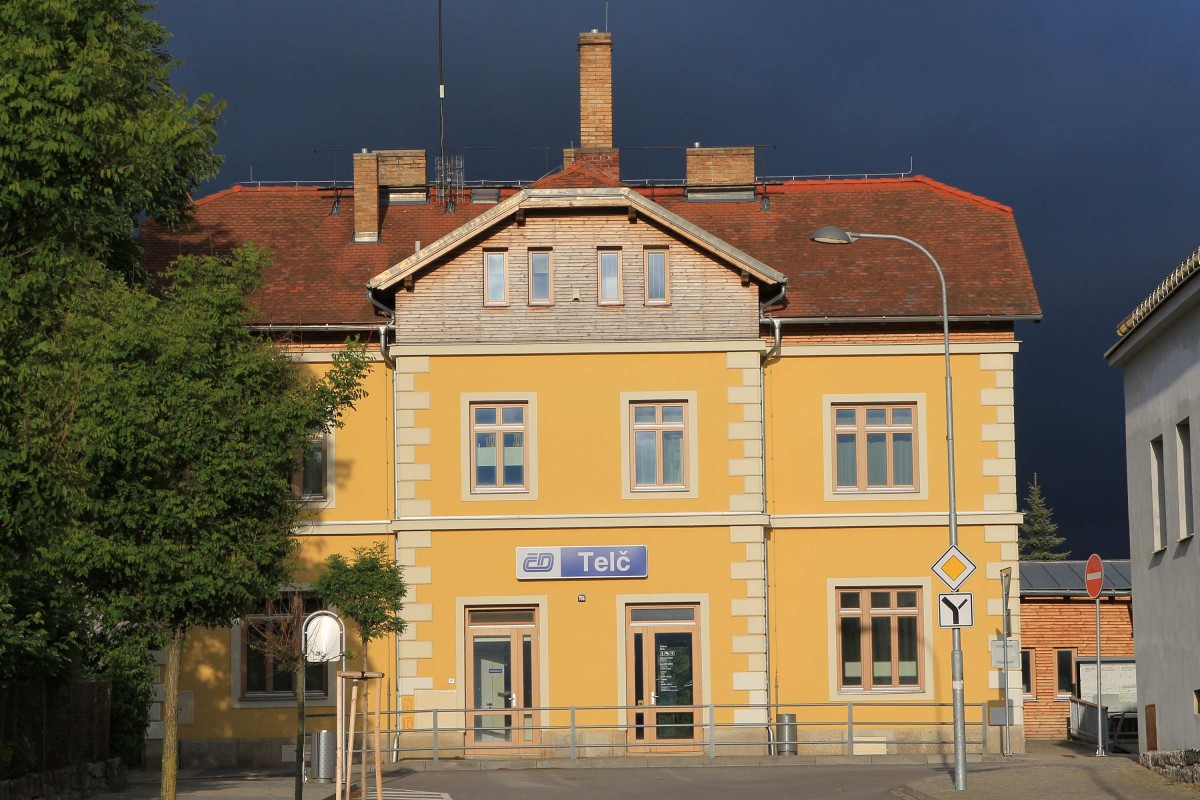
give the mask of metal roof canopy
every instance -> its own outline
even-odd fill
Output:
[[[1085,584],[1085,560],[1071,561],[1023,561],[1019,563],[1020,597],[1055,596],[1088,596]],[[1131,594],[1130,559],[1105,559],[1104,564],[1104,587],[1100,596],[1119,596]]]

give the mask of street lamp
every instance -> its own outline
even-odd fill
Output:
[[[949,539],[951,547],[958,545],[955,477],[952,382],[951,377],[949,327],[945,278],[938,262],[926,248],[911,239],[897,235],[848,232],[835,226],[825,226],[813,233],[810,239],[821,244],[850,244],[860,239],[892,240],[904,243],[918,250],[928,258],[937,272],[941,289],[943,339],[944,343],[949,511],[948,519]],[[952,628],[952,672],[954,785],[957,790],[966,790],[965,721],[961,633],[960,628]]]

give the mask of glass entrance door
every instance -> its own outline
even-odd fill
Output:
[[[628,689],[631,722],[630,743],[633,747],[668,752],[693,749],[702,731],[699,709],[692,707],[700,702],[700,674],[697,618],[699,610],[694,606],[637,606],[627,610],[627,649],[629,664]]]
[[[489,609],[467,610],[468,682],[467,740],[469,749],[502,749],[508,752],[520,752],[537,744],[536,699],[537,630],[535,609]]]

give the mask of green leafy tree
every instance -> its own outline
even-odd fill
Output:
[[[280,346],[252,334],[247,327],[246,297],[260,286],[266,252],[246,247],[227,257],[182,257],[171,267],[157,296],[110,278],[97,281],[68,320],[67,333],[80,344],[74,369],[87,372],[72,433],[82,454],[81,469],[86,495],[63,564],[117,618],[161,632],[167,643],[162,798],[175,798],[178,684],[187,634],[195,626],[221,627],[272,597],[289,581],[294,529],[301,513],[289,481],[298,457],[314,429],[340,424],[341,414],[364,394],[359,385],[367,363],[362,345],[347,346],[320,380],[307,376]]]
[[[1018,540],[1020,560],[1043,560],[1054,561],[1063,560],[1069,557],[1071,551],[1061,551],[1065,538],[1057,535],[1058,526],[1053,520],[1053,512],[1044,499],[1036,472],[1028,488],[1023,509],[1024,521],[1021,526]]]
[[[222,159],[212,151],[216,141],[214,125],[224,107],[206,94],[193,103],[172,89],[169,78],[173,63],[166,49],[167,31],[147,16],[152,6],[139,0],[13,0],[0,6],[0,153],[0,249],[9,254],[23,253],[51,241],[102,259],[110,267],[130,268],[136,262],[135,231],[140,218],[151,216],[170,226],[181,221],[190,204],[189,192],[218,171]]]
[[[67,369],[80,343],[62,335],[76,286],[92,284],[107,270],[129,275],[137,259],[136,224],[149,215],[169,225],[180,222],[189,205],[189,193],[219,170],[214,125],[223,108],[206,96],[193,103],[171,89],[165,30],[146,16],[150,6],[138,0],[14,0],[0,4],[0,505],[0,684],[31,673],[55,679],[84,667],[81,644],[91,633],[80,626],[84,592],[56,569],[63,532],[71,525],[83,498],[77,437],[71,436],[81,387],[90,374]]]
[[[313,583],[313,591],[328,605],[336,607],[339,612],[355,622],[363,645],[363,671],[367,669],[368,643],[389,634],[401,634],[406,628],[406,622],[399,616],[407,590],[401,569],[387,551],[383,542],[373,546],[353,549],[354,561],[348,562],[340,553],[327,557],[324,573]]]

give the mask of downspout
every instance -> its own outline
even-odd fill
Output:
[[[392,386],[391,391],[393,412],[395,408],[396,384],[395,360],[388,353],[388,329],[394,330],[395,311],[376,300],[373,287],[367,287],[366,295],[371,304],[383,314],[389,321],[385,324],[378,326],[380,355],[390,369]],[[389,686],[388,699],[391,711],[397,710],[401,704],[400,668],[401,664],[401,646],[399,636],[393,635],[393,662],[397,678],[394,690]],[[395,418],[391,425],[393,479],[392,477],[393,519],[397,519],[398,511],[396,496],[396,453],[397,441]],[[399,565],[400,549],[399,533],[393,533],[393,562]],[[396,741],[397,749],[400,742]]]
[[[381,303],[374,297],[374,288],[368,287],[366,293],[367,297],[371,304],[388,318],[388,323],[378,327],[380,339],[380,354],[389,367],[394,371],[395,365],[395,361],[388,352],[387,348],[388,330],[394,328],[394,311]]]
[[[760,361],[759,371],[760,407],[761,412],[760,443],[762,454],[762,467],[761,472],[764,516],[769,514],[769,505],[767,501],[767,419],[765,397],[766,364],[781,352],[781,322],[777,319],[764,317],[767,307],[781,303],[786,297],[787,285],[785,280],[778,294],[760,305],[760,324],[767,323],[773,327],[773,344]],[[771,655],[771,633],[769,549],[772,527],[768,516],[767,524],[763,526],[764,637],[764,656],[766,663],[766,684],[768,717],[767,731],[771,754],[777,754],[777,743],[773,735],[774,729],[771,723],[772,702],[778,700],[778,672],[774,671]],[[772,688],[772,674],[776,676]]]

